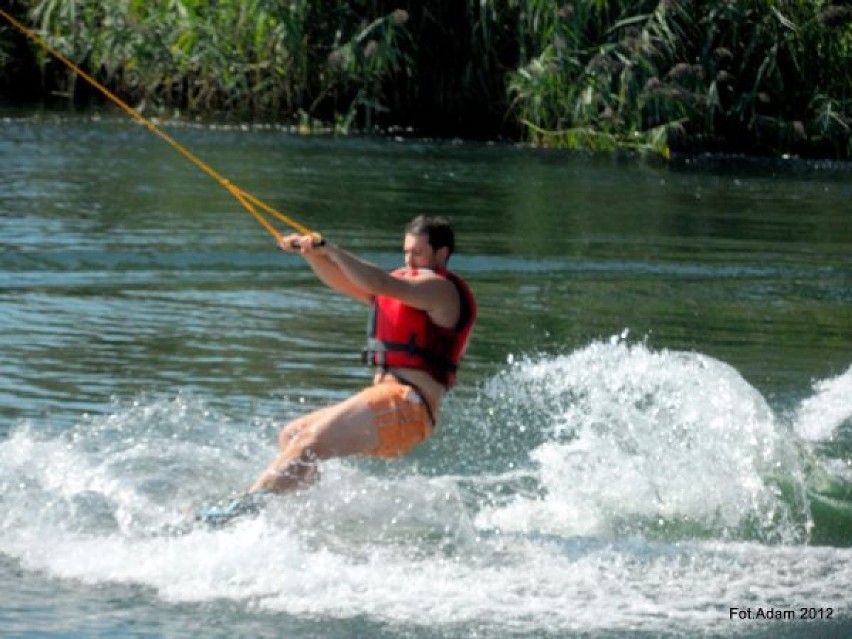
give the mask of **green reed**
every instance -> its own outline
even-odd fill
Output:
[[[653,2],[577,2],[559,5],[541,0],[526,2],[524,51],[532,53],[509,79],[510,102],[533,144],[595,148],[632,147],[667,153],[670,146],[679,150],[743,150],[771,154],[803,152],[838,157],[852,157],[852,57],[852,10],[833,8],[826,2],[787,0],[664,0]]]
[[[443,135],[522,138],[534,145],[602,150],[631,149],[667,155],[670,150],[692,152],[713,150],[852,158],[852,6],[841,0],[437,0],[422,2],[387,0],[216,0],[15,0],[11,7],[62,51],[146,110],[298,121],[310,129],[322,122],[341,131],[400,125]],[[43,69],[45,90],[79,96],[81,89],[65,70],[35,51]],[[9,31],[0,31],[0,66],[9,51]]]
[[[405,11],[390,12],[363,25],[362,15],[344,2],[315,3],[308,0],[146,0],[41,0],[29,3],[29,20],[65,55],[82,62],[122,94],[151,109],[180,108],[192,113],[264,117],[307,112],[342,112],[340,119],[348,127],[360,113],[367,128],[372,126],[372,113],[383,109],[381,79],[388,73],[400,70],[407,62],[396,43],[406,21]],[[73,92],[75,79],[62,68],[55,80],[65,92]]]

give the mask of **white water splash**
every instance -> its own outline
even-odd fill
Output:
[[[804,537],[808,524],[804,504],[786,504],[769,478],[781,469],[785,479],[801,486],[801,473],[795,451],[763,397],[730,366],[701,354],[662,351],[654,352],[643,345],[600,342],[566,356],[524,361],[490,383],[489,394],[507,399],[532,397],[541,407],[538,414],[549,414],[550,436],[531,452],[543,495],[519,496],[509,503],[480,513],[480,525],[561,535],[605,535],[672,526],[702,536],[735,535],[740,528],[747,528],[760,537],[791,541]]]
[[[551,419],[523,425],[545,431],[505,475],[425,476],[346,461],[326,464],[318,487],[273,503],[258,516],[217,531],[197,529],[180,536],[157,535],[156,528],[173,524],[182,506],[244,487],[273,453],[272,424],[240,428],[199,402],[182,397],[118,406],[110,416],[86,419],[68,433],[43,436],[33,427],[20,427],[0,445],[0,551],[26,569],[91,585],[139,584],[166,602],[232,602],[256,613],[284,613],[304,618],[367,619],[437,632],[457,628],[460,636],[509,636],[556,636],[594,631],[693,635],[731,632],[728,606],[816,603],[848,613],[848,575],[852,569],[852,550],[724,541],[724,530],[746,519],[769,517],[768,531],[797,531],[796,525],[777,522],[786,509],[765,478],[788,452],[767,402],[730,367],[700,355],[652,351],[642,346],[594,344],[569,356],[518,363],[490,382],[487,392],[501,397],[489,428],[503,424],[512,405],[523,415],[550,414]],[[621,535],[619,525],[656,518],[695,522],[715,535],[714,539],[662,541],[637,529]],[[541,492],[505,489],[533,477]]]
[[[794,421],[795,429],[798,434],[805,439],[812,441],[822,441],[832,439],[844,424],[852,431],[852,366],[843,373],[833,378],[819,381],[814,384],[814,395],[801,403]]]

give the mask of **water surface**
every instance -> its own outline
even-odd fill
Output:
[[[733,159],[656,165],[499,146],[404,140],[302,138],[272,128],[176,126],[167,130],[229,179],[319,232],[390,270],[401,261],[401,228],[421,212],[452,215],[460,241],[451,265],[469,280],[480,302],[480,319],[463,373],[434,438],[400,462],[349,460],[328,463],[319,487],[274,503],[261,515],[225,530],[167,534],[185,508],[238,494],[270,459],[280,422],[346,396],[368,379],[359,361],[365,310],[321,287],[299,257],[285,255],[230,195],[148,132],[120,119],[44,114],[9,115],[0,124],[0,572],[9,588],[0,606],[0,626],[9,637],[174,637],[207,636],[310,637],[820,637],[849,635],[852,523],[852,173],[847,165]],[[732,609],[814,610],[817,618],[772,623],[730,618]]]

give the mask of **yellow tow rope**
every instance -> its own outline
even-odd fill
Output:
[[[282,236],[258,209],[259,208],[286,224],[300,234],[320,236],[311,232],[308,228],[235,185],[221,175],[133,108],[127,104],[104,86],[51,46],[47,41],[12,17],[4,10],[0,8],[0,15],[26,36],[39,45],[98,90],[132,117],[162,139],[233,195],[277,241]]]

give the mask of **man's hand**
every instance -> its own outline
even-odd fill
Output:
[[[279,248],[284,251],[292,253],[297,252],[306,255],[326,245],[325,240],[318,234],[301,235],[297,234],[291,234],[286,236],[281,236],[278,242]]]

